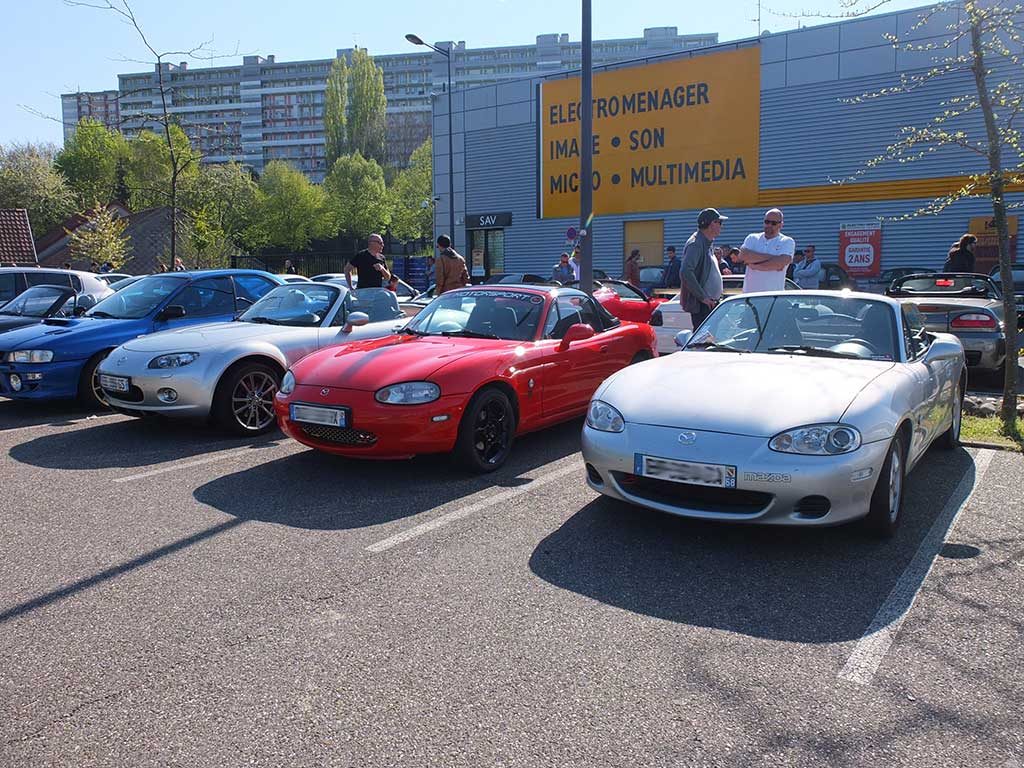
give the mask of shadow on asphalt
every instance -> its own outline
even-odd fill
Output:
[[[166,462],[200,457],[209,452],[239,447],[265,445],[275,440],[284,440],[283,434],[276,430],[262,436],[250,438],[233,436],[205,425],[179,421],[153,421],[132,418],[112,422],[98,421],[94,427],[45,435],[13,446],[9,452],[11,458],[29,465],[50,469],[87,470],[139,467]]]
[[[588,504],[537,546],[530,559],[531,571],[553,585],[629,611],[679,623],[719,629],[767,639],[809,643],[842,642],[860,637],[916,552],[919,544],[965,475],[973,479],[975,465],[966,450],[948,453],[932,450],[907,480],[903,524],[892,541],[875,541],[854,525],[821,529],[802,529],[719,524],[674,517],[602,497]]]
[[[81,407],[75,401],[33,402],[20,402],[0,397],[0,432],[27,427],[42,426],[63,426],[95,414],[102,415],[112,413],[109,411],[95,411]]]
[[[520,475],[579,451],[582,418],[517,439],[506,466],[488,475],[470,474],[450,455],[430,455],[395,461],[370,461],[345,458],[308,450],[214,480],[194,490],[194,499],[238,518],[317,530],[349,529],[377,525],[408,517],[492,487],[511,488],[529,482]]]

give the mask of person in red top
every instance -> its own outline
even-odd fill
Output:
[[[623,280],[628,283],[639,288],[640,284],[640,253],[639,249],[633,249],[630,254],[625,263]]]

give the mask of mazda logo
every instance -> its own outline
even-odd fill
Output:
[[[325,396],[325,397],[329,395],[330,391],[328,388],[322,388],[320,391],[321,396]]]
[[[683,431],[678,436],[679,443],[683,445],[692,445],[696,442],[697,436],[695,432],[691,431]]]
[[[115,364],[119,366],[125,363],[128,359],[126,355],[117,359]]]

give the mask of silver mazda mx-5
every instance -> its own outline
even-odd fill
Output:
[[[877,534],[892,535],[900,519],[905,477],[936,439],[949,448],[958,443],[966,371],[963,347],[954,335],[928,332],[892,299],[866,293],[803,291],[739,295],[721,303],[695,332],[680,332],[681,352],[628,367],[606,380],[592,397],[583,434],[583,450],[589,486],[610,497],[673,514],[724,521],[823,526],[864,518]]]
[[[275,424],[273,398],[288,367],[311,352],[327,346],[388,335],[401,329],[408,319],[399,308],[394,292],[380,287],[351,291],[345,286],[329,283],[300,282],[281,286],[270,291],[233,322],[215,323],[138,337],[113,350],[99,367],[100,386],[112,408],[134,415],[213,418],[220,426],[236,433],[250,435],[264,433]]]

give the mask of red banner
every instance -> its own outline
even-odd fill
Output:
[[[841,224],[839,235],[839,263],[852,277],[877,277],[880,273],[881,251],[881,225],[878,221],[869,223]]]

